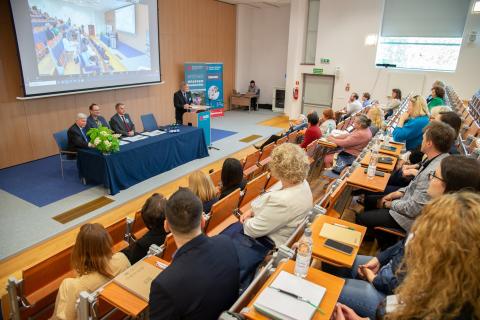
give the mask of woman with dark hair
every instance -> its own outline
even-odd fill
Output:
[[[318,125],[319,123],[319,118],[317,113],[316,112],[312,112],[307,115],[307,121],[308,125],[304,136],[304,139],[300,146],[303,148],[305,148],[312,142],[322,137],[322,133]]]
[[[224,162],[222,167],[221,178],[221,184],[222,182],[220,198],[221,199],[225,197],[239,187],[242,191],[246,184],[246,180],[244,179],[243,172],[243,168],[241,163],[238,159],[232,158],[227,158]]]
[[[347,278],[345,285],[340,297],[339,301],[349,306],[362,316],[369,316],[371,320],[375,318],[375,311],[378,305],[386,296],[392,294],[403,279],[406,274],[400,268],[407,240],[403,240],[379,253],[376,257],[371,257],[360,255],[355,259],[353,267],[349,270],[326,266],[324,270]],[[445,194],[463,191],[471,191],[480,194],[480,162],[474,159],[463,156],[450,156],[443,159],[435,172],[430,175],[430,181],[428,191],[429,196],[434,200]],[[427,206],[419,217],[421,218]]]
[[[345,156],[356,157],[367,145],[372,138],[372,133],[369,128],[371,124],[371,120],[367,116],[363,115],[357,115],[353,123],[354,130],[350,133],[343,135],[335,137],[331,135],[327,138],[327,140],[334,143],[339,147],[343,148],[339,155],[346,154]],[[332,166],[333,162],[333,154],[328,154],[325,158],[325,165],[327,168]]]
[[[121,252],[113,254],[112,249],[113,244],[110,235],[102,225],[97,223],[93,224],[87,223],[81,227],[76,239],[71,258],[73,268],[76,274],[76,278],[67,278],[63,280],[59,288],[56,300],[54,312],[51,319],[77,319],[75,306],[81,291],[92,292],[129,267],[130,264],[126,256]]]
[[[445,89],[439,86],[434,86],[431,90],[431,95],[432,99],[428,102],[428,108],[430,111],[433,107],[437,106],[440,106],[445,105],[444,97],[445,95]]]
[[[137,240],[128,248],[123,251],[127,256],[132,265],[146,256],[149,249],[152,244],[160,246],[164,243],[166,235],[167,234],[164,228],[166,199],[163,195],[156,193],[149,198],[145,202],[141,210],[142,219],[148,231],[144,236]]]
[[[385,114],[385,119],[392,115],[395,110],[401,105],[402,95],[401,90],[399,89],[394,88],[392,91],[391,97],[388,102],[387,105],[382,108],[384,110]]]

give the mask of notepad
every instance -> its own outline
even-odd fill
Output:
[[[149,136],[151,137],[160,135],[165,133],[165,132],[158,130],[154,130],[152,131],[148,131],[141,133],[142,135]]]
[[[319,235],[325,238],[330,239],[349,245],[359,247],[361,239],[361,232],[343,227],[334,225],[329,223],[324,223]]]
[[[132,142],[133,142],[145,139],[149,138],[147,137],[149,136],[138,135],[134,135],[136,136],[126,137],[121,140]]]
[[[306,280],[284,271],[281,271],[269,287],[265,288],[254,303],[254,308],[259,312],[273,319],[302,320],[310,320],[317,311],[315,306],[319,306],[326,292],[326,288]],[[279,289],[294,295],[299,296],[309,301],[310,303],[300,300],[288,294],[276,290]]]
[[[144,261],[140,260],[132,266],[123,272],[113,279],[113,281],[126,290],[132,293],[147,302],[149,301],[150,287],[151,283],[158,275],[162,270],[162,269]]]

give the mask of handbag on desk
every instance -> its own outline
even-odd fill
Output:
[[[338,174],[339,174],[348,166],[352,165],[356,157],[344,151],[342,151],[338,154],[335,165],[332,169],[332,171]]]

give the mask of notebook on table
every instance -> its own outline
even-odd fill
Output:
[[[151,283],[158,275],[163,269],[153,265],[142,260],[140,260],[132,266],[123,272],[113,279],[113,281],[126,290],[137,296],[147,302],[149,301],[150,287]]]
[[[324,223],[320,232],[320,236],[329,239],[333,240],[349,245],[359,247],[361,240],[361,232],[352,229],[348,227],[340,226],[328,223]]]
[[[312,319],[326,292],[326,288],[296,276],[285,271],[281,271],[269,287],[265,288],[254,303],[254,308],[259,312],[267,316],[272,319],[291,320],[308,320]],[[301,299],[295,297],[300,297]]]

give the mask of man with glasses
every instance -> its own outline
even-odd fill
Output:
[[[86,130],[87,133],[90,128],[97,128],[101,126],[105,127],[110,128],[110,126],[106,120],[105,118],[100,115],[100,106],[94,103],[93,103],[89,106],[89,110],[90,114],[87,119]]]
[[[426,156],[415,173],[415,178],[411,181],[407,187],[401,188],[397,191],[388,194],[379,201],[380,208],[366,211],[356,215],[356,223],[366,226],[371,230],[376,227],[381,227],[397,229],[405,231],[409,231],[415,219],[420,213],[423,207],[430,199],[430,197],[427,192],[429,183],[429,174],[435,171],[442,159],[449,156],[448,153],[455,138],[455,132],[453,128],[445,123],[434,121],[425,128],[421,146],[421,150]],[[393,239],[387,236],[380,239],[377,237],[382,247],[392,244]]]

